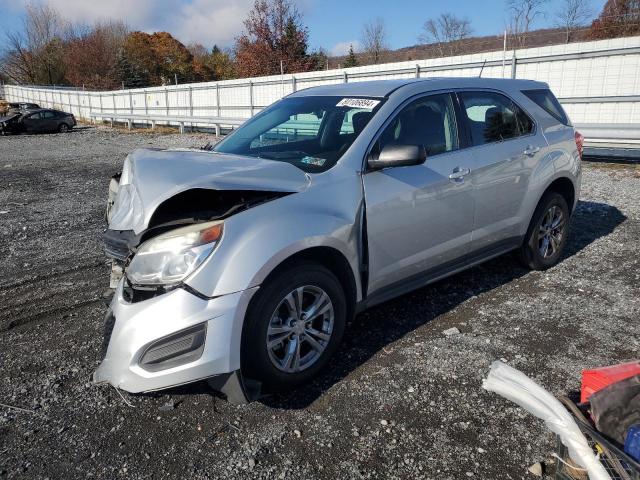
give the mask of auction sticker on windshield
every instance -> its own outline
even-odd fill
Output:
[[[345,107],[366,109],[371,110],[377,106],[381,102],[377,100],[363,98],[344,98],[337,103],[336,107]]]

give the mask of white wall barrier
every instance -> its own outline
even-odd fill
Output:
[[[88,120],[100,114],[120,114],[177,117],[247,118],[283,96],[300,89],[327,84],[383,79],[443,76],[478,76],[481,70],[483,77],[525,78],[547,82],[576,124],[640,124],[640,37],[629,37],[602,41],[584,42],[518,50],[504,54],[500,51],[452,57],[364,66],[338,70],[331,70],[243,79],[102,92],[9,85],[4,85],[4,96],[7,101],[26,101],[71,112],[79,118]]]

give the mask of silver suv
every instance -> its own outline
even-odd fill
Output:
[[[308,381],[325,366],[340,342],[347,321],[362,310],[513,250],[529,268],[540,270],[554,266],[561,257],[580,187],[582,140],[546,84],[531,81],[467,78],[366,81],[300,90],[265,109],[214,147],[201,150],[136,150],[125,159],[122,173],[111,182],[105,252],[113,259],[112,282],[116,290],[105,320],[104,357],[93,378],[131,392],[156,390],[204,379],[234,402],[255,398],[261,391],[287,388]]]

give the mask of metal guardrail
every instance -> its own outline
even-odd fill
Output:
[[[185,124],[198,125],[209,125],[214,127],[217,136],[220,136],[221,126],[228,126],[235,127],[239,126],[247,120],[243,118],[233,118],[202,116],[177,116],[155,115],[123,114],[117,113],[101,112],[103,113],[90,113],[91,120],[106,119],[111,121],[111,125],[113,126],[114,121],[120,120],[126,122],[129,129],[132,129],[135,122],[150,124],[152,128],[155,128],[157,122],[165,122],[168,124],[178,124],[181,133],[184,133]]]
[[[212,126],[215,130],[216,136],[220,135],[222,126],[237,127],[246,122],[247,118],[235,118],[212,116],[176,116],[133,114],[108,112],[96,113],[90,113],[91,120],[110,120],[112,127],[115,120],[126,122],[129,129],[133,128],[135,123],[151,125],[151,128],[155,128],[158,122],[178,126],[181,134],[185,132],[185,125]],[[611,146],[618,144],[623,144],[628,148],[640,148],[640,124],[603,124],[585,123],[575,125],[575,128],[585,136],[585,144],[592,147],[603,145]],[[309,128],[309,124],[304,122],[297,123],[293,122],[290,126],[292,130],[304,130]]]
[[[599,144],[623,144],[634,145],[640,148],[640,124],[602,124],[587,123],[583,124],[576,124],[575,128],[586,137],[584,142],[593,146]]]

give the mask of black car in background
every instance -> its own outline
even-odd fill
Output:
[[[57,132],[63,133],[67,132],[77,124],[73,114],[51,109],[38,109],[34,110],[27,110],[10,113],[4,117],[0,117],[0,134],[17,133],[34,133]]]
[[[8,113],[14,113],[22,111],[38,109],[40,109],[40,106],[38,104],[25,102],[17,102],[15,103],[9,103],[9,109]]]

